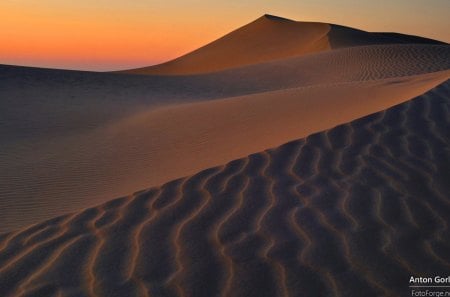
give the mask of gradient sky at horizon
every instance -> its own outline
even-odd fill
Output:
[[[278,1],[236,0],[211,2],[195,0],[185,1],[139,0],[135,1],[117,0],[80,0],[76,1],[56,0],[1,0],[0,5],[0,64],[6,64],[56,68],[92,70],[102,71],[130,68],[155,64],[172,59],[197,48],[267,13],[301,21],[316,21],[339,24],[370,31],[397,32],[422,36],[450,42],[450,0],[339,0],[284,0]]]

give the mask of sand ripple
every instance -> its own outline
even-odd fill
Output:
[[[450,113],[450,81],[414,100],[335,128],[180,179],[76,213],[55,218],[27,228],[0,236],[0,296],[404,296],[408,294],[408,280],[411,275],[422,276],[448,273],[450,265],[449,201],[450,143],[448,132]]]

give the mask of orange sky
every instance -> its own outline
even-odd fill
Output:
[[[159,0],[124,1],[120,0],[80,0],[76,2],[60,0],[1,0],[0,8],[0,63],[56,68],[99,70],[113,70],[155,64],[178,56],[215,39],[255,19],[266,12],[298,20],[312,20],[337,23],[372,31],[394,31],[424,36],[450,42],[448,13],[450,12],[450,0],[434,0],[426,1],[418,0],[376,1],[332,0],[276,1],[233,1],[208,3],[204,1],[173,1],[169,4]]]

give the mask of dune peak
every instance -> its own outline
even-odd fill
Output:
[[[282,17],[274,15],[268,14],[264,14],[261,18],[270,20],[275,21],[283,21],[296,22],[293,20]]]

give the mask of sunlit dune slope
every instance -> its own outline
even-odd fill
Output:
[[[252,64],[314,52],[326,50],[329,46],[326,35],[329,29],[328,24],[316,23],[301,23],[281,18],[266,15],[240,28],[205,46],[172,61],[156,66],[130,70],[125,72],[140,74],[190,74],[217,71],[238,66]]]
[[[244,26],[207,45],[185,55],[165,63],[153,66],[123,71],[124,73],[174,75],[204,73],[218,71],[236,67],[309,54],[339,48],[365,45],[406,43],[417,44],[421,43],[430,44],[444,44],[438,41],[414,36],[392,33],[371,33],[351,28],[331,24],[312,22],[299,22],[270,15],[264,15],[251,23]]]

